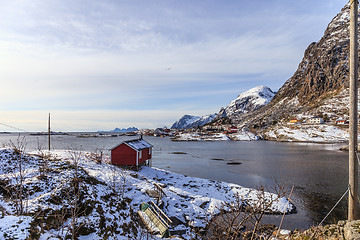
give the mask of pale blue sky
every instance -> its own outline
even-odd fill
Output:
[[[202,115],[218,112],[221,107],[226,105],[240,93],[258,85],[266,85],[277,91],[297,68],[307,46],[312,42],[320,39],[327,25],[348,1],[333,0],[276,0],[272,1],[216,0],[104,0],[100,1],[90,0],[0,0],[1,11],[0,20],[0,76],[2,80],[0,114],[0,122],[31,131],[46,130],[47,113],[52,112],[54,131],[87,131],[128,127],[151,128],[169,126],[185,114]],[[12,130],[0,125],[0,132]]]

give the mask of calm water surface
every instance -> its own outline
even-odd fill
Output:
[[[211,179],[234,183],[247,187],[255,188],[261,185],[266,185],[271,192],[275,181],[286,186],[289,192],[294,185],[293,199],[299,213],[286,215],[283,227],[291,229],[299,228],[303,229],[318,224],[347,189],[348,181],[348,153],[339,151],[340,144],[311,144],[285,143],[265,141],[243,142],[228,141],[218,142],[172,142],[167,138],[143,137],[154,146],[153,153],[153,166],[175,172],[191,176]],[[137,137],[86,138],[79,138],[74,135],[67,136],[52,136],[52,149],[79,149],[87,151],[93,151],[97,149],[108,150],[125,140]],[[27,144],[27,150],[37,149],[38,143],[45,149],[47,145],[47,137],[25,135]],[[327,222],[332,223],[339,219],[345,219],[347,202],[345,198],[328,218]],[[11,140],[15,143],[19,135],[13,134],[0,134],[0,143],[7,144]],[[282,216],[272,216],[265,220],[278,226]],[[242,163],[238,165],[229,165],[230,162]],[[184,154],[173,154],[180,151]]]

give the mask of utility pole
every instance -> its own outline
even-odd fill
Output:
[[[48,125],[48,148],[49,152],[51,149],[51,141],[50,138],[51,140],[50,136],[51,134],[50,130],[51,132],[50,127],[50,114],[49,112]]]
[[[349,128],[349,192],[348,215],[348,220],[356,220],[358,217],[358,164],[357,155],[358,121],[358,0],[350,0],[350,75],[350,106],[349,113],[350,111]]]

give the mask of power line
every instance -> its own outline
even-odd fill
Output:
[[[15,127],[12,126],[7,124],[3,123],[0,122],[0,125],[2,125],[16,130],[24,132],[28,132],[28,131]]]

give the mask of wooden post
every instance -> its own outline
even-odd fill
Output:
[[[50,130],[51,132],[50,123],[50,114],[49,112],[48,125],[48,149],[50,152],[51,148],[51,141],[50,134],[51,136]]]
[[[348,220],[356,220],[358,217],[358,172],[357,149],[358,127],[358,0],[350,0],[350,75],[350,106],[349,113],[350,111],[349,128],[349,185],[350,191],[349,191],[348,214]]]

